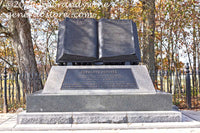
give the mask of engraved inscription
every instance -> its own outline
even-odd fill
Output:
[[[138,89],[138,87],[136,81],[132,72],[131,69],[68,69],[64,80],[62,85],[61,90],[80,89]]]

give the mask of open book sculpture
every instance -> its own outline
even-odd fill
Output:
[[[141,61],[138,39],[136,24],[131,20],[119,20],[101,19],[98,21],[94,19],[89,18],[85,19],[74,19],[66,18],[64,21],[60,22],[58,40],[57,52],[57,56],[56,62],[60,64],[72,62],[73,63],[78,63],[93,64],[101,62],[104,64],[108,64],[117,63],[125,64],[126,61],[132,64],[137,64]]]

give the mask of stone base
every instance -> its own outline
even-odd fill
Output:
[[[17,115],[17,123],[20,124],[79,124],[100,123],[142,123],[163,122],[180,122],[182,121],[182,117],[181,112],[177,111],[132,111],[130,112],[60,112],[62,113],[55,112],[49,113],[51,112],[35,113],[29,113],[23,112]]]
[[[162,93],[158,92],[154,94],[122,94],[112,94],[114,93],[108,94],[104,94],[100,95],[99,93],[95,94],[85,94],[84,96],[80,90],[79,94],[73,95],[75,94],[51,94],[35,93],[27,96],[27,112],[93,112],[124,111],[122,112],[131,111],[171,111],[172,109],[172,100],[171,94],[167,93]]]

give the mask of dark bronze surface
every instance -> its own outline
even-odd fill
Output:
[[[101,61],[120,62],[138,62],[141,60],[140,57],[140,52],[137,34],[137,31],[135,23],[134,24],[132,20],[118,20],[104,19],[100,19],[99,22],[99,28],[98,32],[99,42],[99,58]]]
[[[126,61],[131,63],[129,64],[137,64],[141,61],[139,44],[138,42],[138,38],[136,24],[131,20],[120,20],[100,19],[98,23],[95,19],[74,19],[66,18],[64,21],[60,22],[59,28],[58,41],[56,61],[58,63],[61,65],[67,65],[68,62],[73,62],[70,64],[75,65],[113,65],[111,64],[118,65],[124,65]]]
[[[66,74],[62,85],[61,90],[71,90],[78,89],[76,90],[89,89],[138,89],[138,87],[134,76],[130,68],[125,69],[125,68],[121,69],[69,69]]]
[[[60,22],[59,29],[58,37],[57,56],[56,61],[57,63],[66,62],[84,62],[97,60],[98,57],[97,52],[98,47],[97,34],[97,21],[94,19],[72,19],[66,18],[64,21]]]

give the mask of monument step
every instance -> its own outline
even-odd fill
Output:
[[[171,94],[158,92],[154,94],[142,94],[144,93],[138,94],[140,93],[134,94],[121,94],[115,95],[111,94],[101,95],[90,95],[92,94],[87,95],[83,95],[79,94],[75,95],[65,94],[53,94],[35,93],[27,96],[27,112],[88,112],[109,111],[168,111],[172,110]]]
[[[53,112],[33,113],[23,112],[17,115],[17,123],[20,124],[79,124],[100,123],[142,123],[163,122],[181,122],[182,118],[181,112],[177,111],[132,111],[128,112]]]

